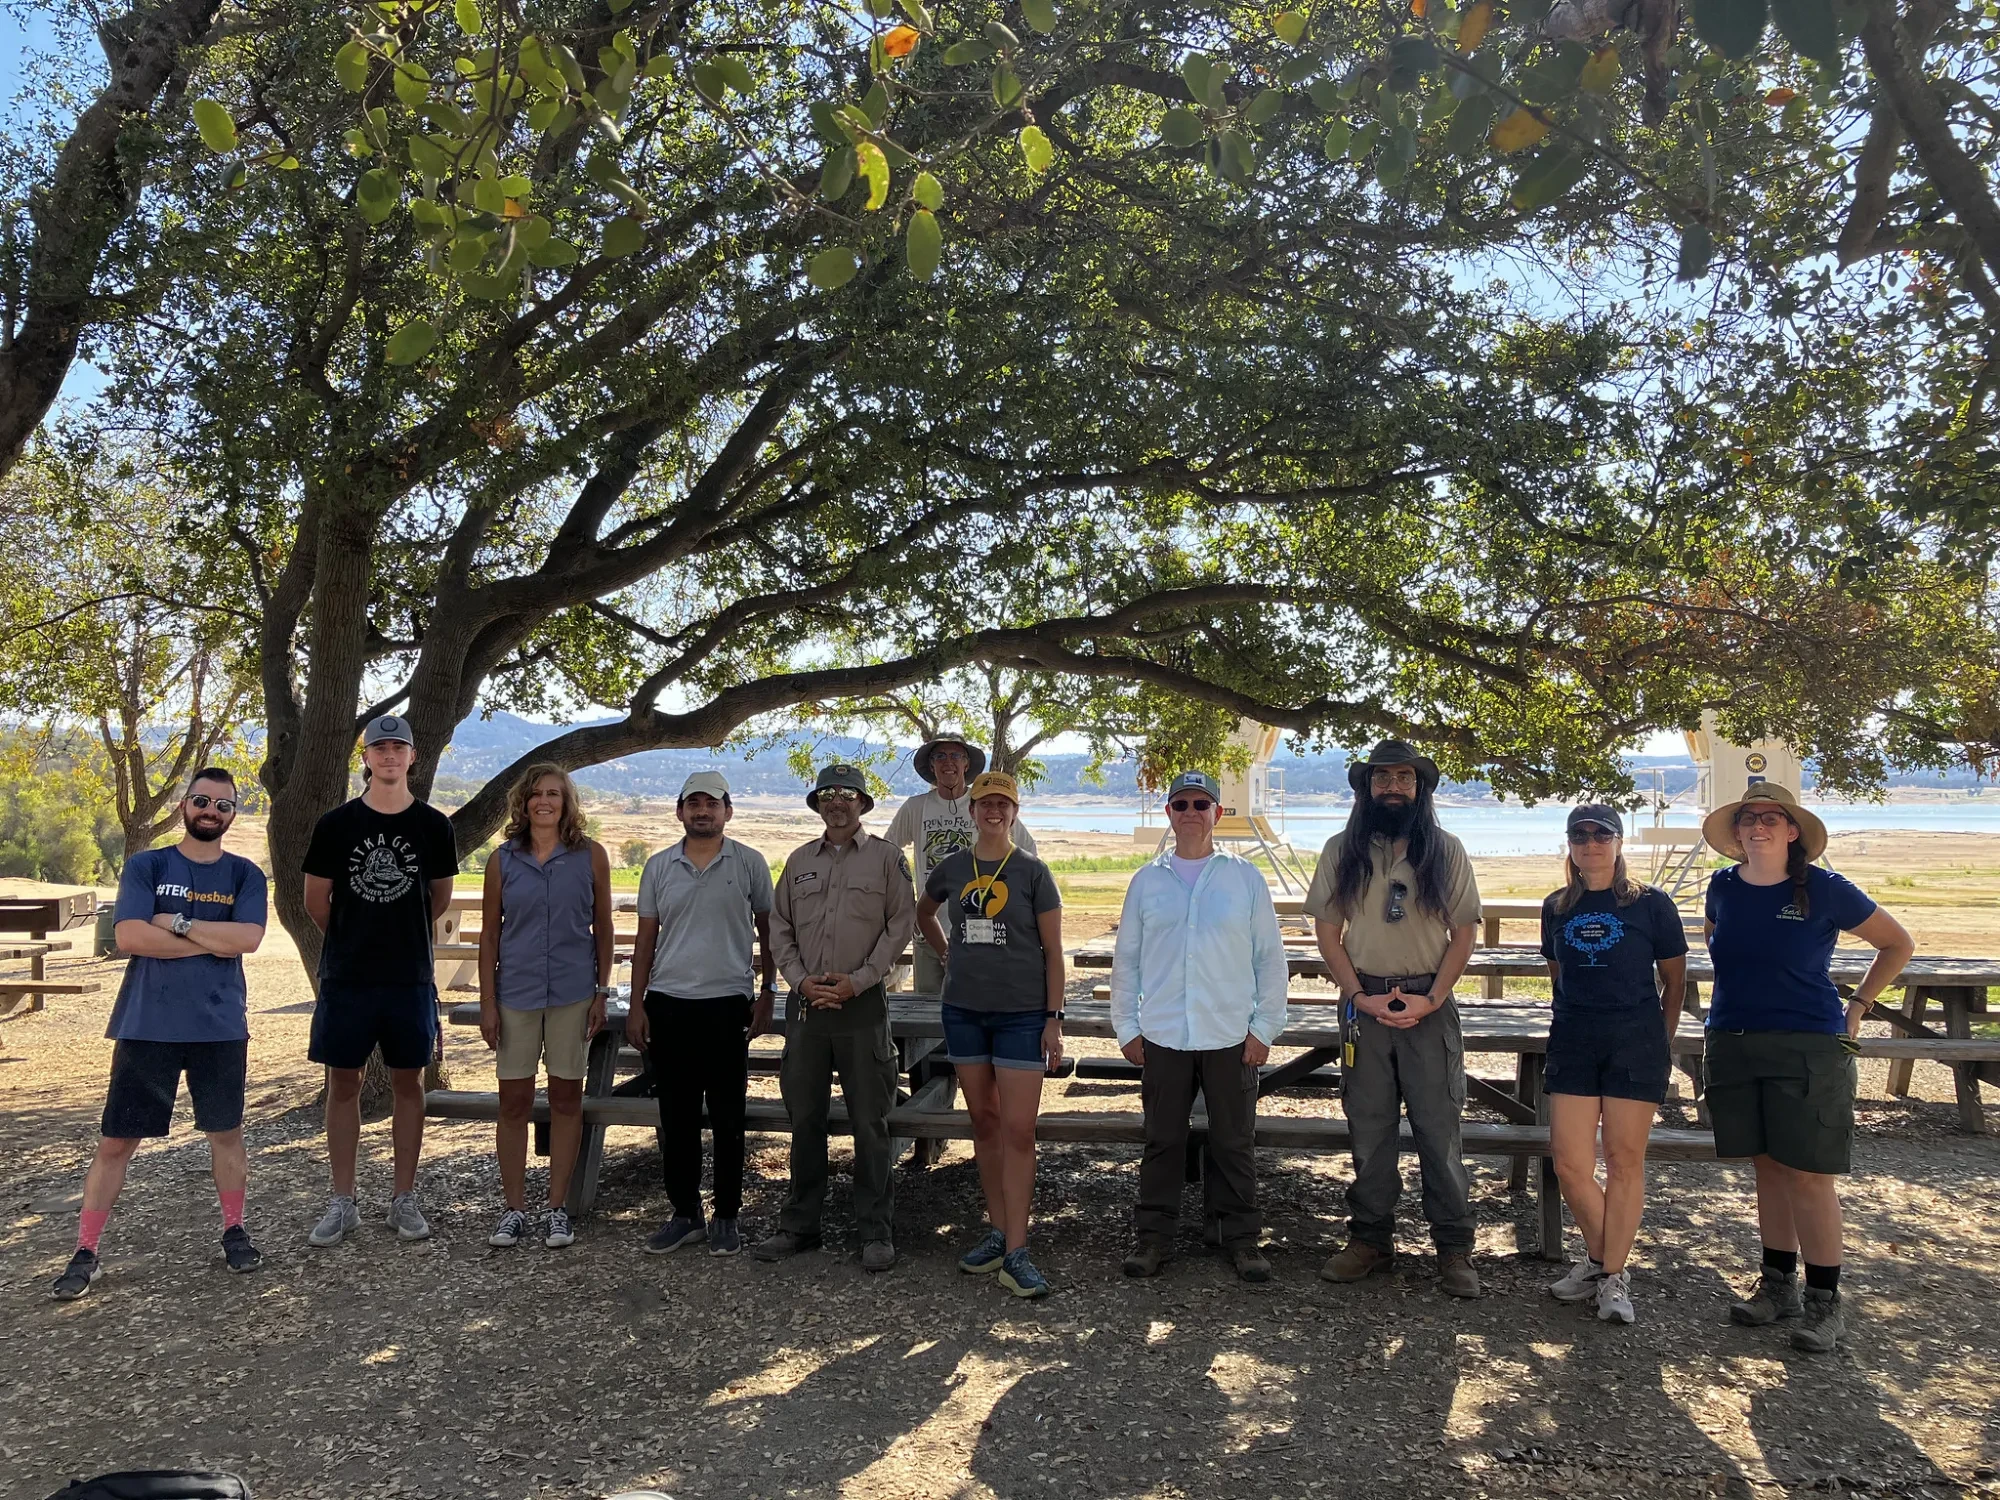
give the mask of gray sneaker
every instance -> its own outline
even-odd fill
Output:
[[[1635,1322],[1635,1312],[1630,1293],[1630,1271],[1603,1274],[1598,1286],[1595,1299],[1597,1318],[1602,1321],[1615,1321],[1630,1325]]]
[[[1793,1347],[1805,1352],[1832,1353],[1846,1337],[1844,1312],[1838,1291],[1809,1287],[1804,1289],[1802,1303],[1802,1322],[1791,1331],[1790,1341]]]
[[[1731,1303],[1728,1313],[1732,1322],[1744,1326],[1763,1326],[1781,1320],[1796,1318],[1802,1314],[1801,1288],[1796,1273],[1782,1273],[1766,1268],[1761,1273],[1758,1285],[1749,1295]]]
[[[430,1236],[431,1229],[420,1210],[413,1192],[394,1196],[386,1220],[389,1226],[394,1229],[400,1238],[407,1241],[423,1240]]]
[[[1564,1276],[1548,1286],[1549,1293],[1559,1301],[1574,1303],[1592,1300],[1598,1295],[1600,1284],[1606,1276],[1602,1266],[1586,1257],[1571,1266]]]
[[[336,1244],[360,1227],[361,1220],[354,1199],[350,1196],[335,1196],[331,1200],[324,1214],[309,1234],[309,1243],[319,1248]]]

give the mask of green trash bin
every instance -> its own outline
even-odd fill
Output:
[[[93,954],[98,958],[117,956],[115,906],[109,905],[100,905],[96,912]]]

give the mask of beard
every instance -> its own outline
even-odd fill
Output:
[[[219,841],[224,834],[226,825],[219,821],[202,820],[187,822],[185,826],[188,836],[199,842],[208,843]]]
[[[1371,800],[1368,809],[1368,825],[1372,833],[1380,834],[1393,840],[1406,837],[1416,822],[1417,812],[1414,802],[1405,800],[1390,802]]]

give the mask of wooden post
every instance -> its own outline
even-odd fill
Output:
[[[1973,1134],[1985,1134],[1983,1110],[1980,1092],[1980,1068],[1977,1063],[1960,1062],[1952,1064],[1961,1129]],[[1969,1039],[1972,993],[1963,986],[1938,990],[1944,1013],[1946,1036],[1955,1039]]]
[[[1892,1097],[1907,1098],[1910,1094],[1913,1069],[1913,1059],[1893,1059],[1888,1070],[1888,1091]],[[1926,1008],[1928,992],[1920,986],[1909,985],[1905,987],[1905,1002],[1902,1009],[1904,1015],[1920,1022]]]
[[[1525,1104],[1534,1105],[1537,1101],[1530,1097],[1530,1089],[1534,1086],[1530,1078],[1529,1053],[1521,1053],[1517,1057],[1516,1097]],[[1528,1185],[1530,1157],[1516,1154],[1511,1160],[1508,1188],[1509,1193],[1524,1191]]]
[[[582,1219],[591,1213],[597,1193],[604,1147],[605,1127],[585,1120],[566,1204],[573,1215]],[[622,1029],[606,1025],[591,1041],[584,1087],[585,1099],[608,1096],[613,1090]]]
[[[1543,1260],[1558,1261],[1564,1260],[1564,1208],[1551,1154],[1536,1158],[1537,1253]],[[1551,1118],[1544,1086],[1545,1053],[1522,1054],[1524,1101],[1535,1105],[1537,1121],[1546,1126]]]
[[[1490,949],[1500,945],[1502,923],[1500,917],[1488,915],[1484,921],[1484,945]],[[1483,994],[1487,999],[1502,998],[1504,994],[1504,979],[1499,974],[1486,975],[1483,982]]]

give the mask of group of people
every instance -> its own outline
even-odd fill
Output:
[[[690,775],[675,804],[684,836],[642,869],[627,1040],[648,1058],[657,1087],[667,1219],[644,1248],[740,1251],[750,1039],[773,1028],[780,976],[787,996],[780,1084],[791,1132],[789,1186],[774,1229],[751,1252],[773,1262],[820,1245],[832,1087],[839,1080],[854,1141],[853,1208],[866,1270],[895,1263],[889,1124],[898,1077],[886,982],[915,934],[915,990],[938,996],[948,1056],[965,1099],[989,1225],[957,1263],[1029,1299],[1050,1291],[1028,1251],[1041,1082],[1064,1058],[1061,891],[1020,820],[1020,790],[963,734],[921,745],[913,764],[932,789],[905,802],[881,838],[863,826],[874,803],[858,768],[826,766],[805,799],[824,825],[779,870],[726,832],[734,810],[721,772]],[[1706,818],[1706,841],[1735,862],[1712,877],[1702,924],[1715,970],[1704,1066],[1718,1155],[1754,1162],[1762,1256],[1755,1284],[1729,1311],[1742,1324],[1795,1320],[1799,1348],[1830,1351],[1844,1335],[1838,1177],[1850,1169],[1858,1024],[1914,951],[1904,928],[1844,878],[1816,865],[1826,829],[1786,788],[1764,781]],[[1441,1289],[1479,1296],[1469,1176],[1463,1154],[1464,1044],[1453,990],[1473,951],[1481,904],[1470,858],[1436,816],[1437,765],[1403,740],[1385,740],[1350,766],[1351,816],[1321,853],[1304,908],[1339,996],[1342,1096],[1353,1152],[1347,1243],[1320,1268],[1326,1280],[1354,1283],[1393,1268],[1403,1119],[1412,1133]],[[1139,1069],[1145,1134],[1128,1276],[1157,1276],[1174,1256],[1191,1114],[1204,1107],[1203,1236],[1247,1282],[1267,1282],[1253,1145],[1263,1068],[1287,1027],[1287,962],[1269,886],[1257,866],[1215,844],[1222,792],[1211,775],[1188,770],[1166,789],[1170,845],[1132,877],[1117,930],[1110,1007],[1118,1048]],[[220,848],[237,801],[229,773],[210,767],[189,782],[181,843],[126,863],[115,923],[129,965],[107,1032],[116,1042],[99,1147],[85,1186],[77,1249],[53,1293],[81,1297],[100,1270],[99,1239],[139,1141],[166,1133],[182,1075],[212,1149],[229,1269],[248,1272],[260,1259],[244,1224],[245,955],[261,941],[268,892],[256,866]],[[1562,885],[1543,902],[1540,939],[1554,991],[1546,1070],[1552,1156],[1586,1252],[1549,1290],[1609,1321],[1635,1321],[1629,1262],[1643,1210],[1646,1143],[1668,1082],[1689,944],[1680,910],[1627,872],[1619,812],[1592,802],[1570,812]],[[407,1240],[431,1233],[415,1197],[425,1067],[440,1051],[431,934],[458,868],[449,822],[408,789],[415,748],[406,720],[384,715],[365,728],[363,794],[322,817],[305,858],[304,907],[322,936],[310,1058],[328,1067],[326,1124],[332,1195],[308,1242],[328,1247],[359,1227],[354,1182],[362,1072],[377,1047],[393,1081],[394,1186],[386,1222]],[[565,1202],[581,1135],[585,1061],[613,990],[610,870],[564,770],[542,764],[512,788],[503,837],[485,869],[478,969],[482,1035],[497,1059],[502,1212],[489,1243],[512,1247],[530,1233],[525,1151],[538,1074],[545,1069],[551,1125],[545,1245],[573,1243]],[[1877,949],[1866,976],[1844,1001],[1828,965],[1842,931]],[[701,1197],[703,1113],[712,1136],[712,1199]]]

